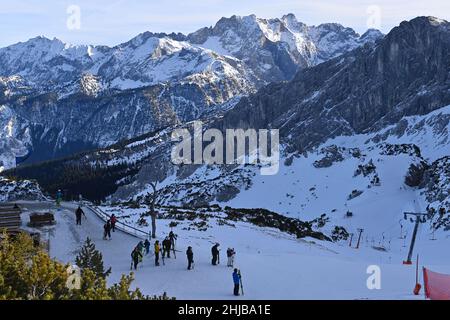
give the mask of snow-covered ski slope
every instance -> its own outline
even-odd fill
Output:
[[[216,241],[221,243],[225,252],[227,246],[234,247],[238,252],[238,265],[246,275],[248,290],[247,298],[314,299],[405,299],[424,298],[411,295],[415,277],[413,266],[401,265],[407,254],[414,224],[403,219],[403,212],[425,212],[429,203],[423,194],[424,190],[407,186],[404,181],[410,164],[425,160],[429,163],[449,154],[449,133],[448,119],[450,107],[445,107],[424,116],[407,117],[399,123],[375,133],[336,138],[328,141],[315,151],[296,158],[288,165],[282,160],[279,173],[273,176],[252,175],[251,188],[241,190],[237,197],[225,203],[217,203],[237,208],[265,208],[285,215],[311,221],[324,212],[330,219],[323,231],[329,231],[336,225],[343,226],[354,235],[351,249],[346,241],[334,243],[316,241],[312,244],[292,237],[281,232],[238,223],[235,228],[212,222],[206,231],[184,230],[182,225],[176,227],[176,232],[180,234],[184,248],[192,244],[197,257],[197,251],[207,269],[202,271],[209,281],[198,283],[183,297],[202,298],[221,298],[212,293],[207,296],[202,296],[206,282],[217,280],[218,271],[208,265],[211,245]],[[420,265],[445,273],[450,273],[450,255],[446,254],[449,243],[448,232],[441,229],[433,233],[429,222],[420,225],[414,255],[420,254]],[[381,290],[369,290],[366,285],[367,277],[366,270],[369,265],[378,265],[381,269]],[[113,212],[124,217],[130,223],[137,223],[141,213],[125,208],[108,208]],[[335,146],[343,158],[332,162],[330,166],[314,166],[328,155],[328,148]],[[216,169],[202,168],[188,179],[214,179],[218,174]],[[226,270],[222,280],[226,293],[230,294],[231,275]],[[358,166],[368,166],[372,162],[375,169],[365,174],[357,173]],[[358,228],[364,228],[360,249],[355,250]],[[165,223],[165,235],[169,230],[169,221],[161,221],[160,225]],[[351,196],[353,190],[362,191],[361,195]],[[413,144],[420,148],[420,156],[416,154]],[[354,214],[351,218],[346,217],[347,210]],[[379,178],[379,183],[372,183],[375,176]],[[221,287],[214,285],[214,290],[223,291]],[[170,283],[176,293],[176,284]],[[385,248],[385,252],[373,248]]]
[[[414,286],[415,267],[403,265],[402,261],[406,258],[412,227],[411,223],[404,221],[404,231],[410,231],[405,239],[397,239],[400,234],[400,226],[391,226],[384,242],[381,238],[370,239],[363,234],[359,249],[356,249],[356,235],[350,248],[349,241],[334,243],[309,238],[299,239],[271,228],[262,228],[246,223],[232,223],[233,226],[223,225],[219,220],[209,219],[206,231],[201,231],[191,225],[194,221],[182,221],[173,229],[178,235],[177,247],[184,252],[177,252],[177,259],[166,259],[166,266],[154,267],[150,257],[145,259],[143,267],[137,271],[136,285],[143,288],[145,292],[157,292],[166,291],[180,299],[236,299],[232,295],[231,269],[226,267],[225,251],[227,247],[233,247],[237,250],[236,266],[242,270],[245,288],[245,298],[252,299],[423,299],[423,296],[415,296],[411,293]],[[444,234],[436,235],[438,241],[431,240],[426,229],[420,226],[415,253],[421,253],[421,261],[434,270],[450,273],[450,256],[443,254],[450,243]],[[367,268],[372,265],[379,266],[381,271],[381,290],[370,290],[367,286]],[[123,214],[127,223],[139,217],[142,209],[115,208],[109,208],[109,213]],[[211,266],[210,248],[216,242],[220,242],[222,251],[220,266]],[[194,248],[195,271],[187,271],[185,252],[188,245]],[[169,233],[171,220],[158,220],[158,230],[161,239]],[[386,252],[378,251],[372,247],[386,247]]]
[[[177,248],[183,252],[177,252],[177,258],[165,259],[165,266],[154,267],[153,256],[146,256],[143,263],[135,273],[136,280],[134,284],[147,294],[166,293],[179,299],[390,299],[420,299],[424,297],[412,295],[414,276],[414,266],[402,266],[401,262],[406,254],[406,248],[402,248],[403,240],[393,241],[390,252],[381,252],[371,249],[368,243],[362,242],[360,249],[351,248],[345,243],[314,242],[310,239],[299,240],[291,236],[269,228],[261,228],[245,223],[238,223],[233,227],[219,224],[215,221],[210,221],[207,231],[184,230],[187,225],[182,221],[174,230],[178,235]],[[112,266],[111,282],[119,281],[121,274],[130,272],[130,252],[139,239],[121,232],[114,232],[111,240],[102,240],[103,222],[85,207],[87,219],[83,219],[81,226],[76,226],[74,214],[75,204],[64,203],[63,209],[56,211],[57,225],[49,228],[50,240],[50,255],[64,262],[73,263],[76,254],[86,237],[90,237],[103,255],[106,267]],[[232,295],[231,268],[226,267],[225,251],[228,246],[236,248],[237,253],[235,266],[242,270],[244,284],[245,296],[237,298]],[[381,290],[369,290],[365,284],[369,276],[366,272],[369,265],[378,265],[381,269]],[[210,248],[215,241],[221,243],[222,247],[220,266],[211,266]],[[419,251],[424,251],[431,246],[437,252],[436,243],[445,251],[444,242],[429,242],[421,232],[419,238]],[[194,250],[195,269],[190,271],[186,270],[187,265],[184,251],[189,244]],[[169,220],[158,220],[158,231],[160,241],[170,231]],[[444,272],[449,271],[449,259],[444,256],[431,268]],[[43,209],[54,206],[46,204],[39,207]]]

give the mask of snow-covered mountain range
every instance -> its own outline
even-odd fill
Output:
[[[0,125],[0,135],[11,141],[2,144],[3,153],[0,167],[8,168],[15,166],[15,156],[21,157],[28,152],[14,152],[18,149],[29,151],[26,161],[33,162],[49,159],[96,147],[103,147],[123,139],[127,139],[172,125],[200,118],[207,114],[232,107],[242,96],[250,94],[270,82],[289,80],[300,70],[317,64],[366,44],[375,42],[384,36],[378,31],[370,30],[361,36],[349,28],[336,24],[326,24],[310,27],[298,21],[294,15],[290,14],[278,19],[264,19],[254,16],[222,18],[214,27],[204,28],[188,35],[178,34],[159,34],[145,32],[126,42],[113,47],[85,45],[73,46],[56,39],[51,40],[44,37],[38,37],[0,49],[0,104],[3,110]]]
[[[361,36],[352,29],[338,24],[325,24],[310,27],[298,21],[293,14],[288,14],[279,19],[263,19],[252,15],[243,17],[235,16],[220,19],[214,27],[204,28],[188,35],[144,32],[129,41],[113,47],[85,45],[72,46],[57,39],[51,40],[41,36],[0,49],[0,72],[7,82],[16,83],[20,80],[43,92],[64,92],[66,87],[77,82],[80,86],[64,93],[68,94],[81,91],[88,95],[94,95],[105,89],[130,89],[187,78],[195,74],[206,73],[210,76],[245,78],[249,81],[263,83],[291,79],[298,69],[314,65],[352,50],[366,43],[376,41],[384,36],[378,30],[370,30]],[[10,89],[6,94],[11,95],[15,91]]]

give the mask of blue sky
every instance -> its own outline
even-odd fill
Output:
[[[300,21],[313,25],[328,22],[336,22],[351,27],[362,34],[366,29],[375,5],[380,15],[378,20],[381,30],[386,33],[400,22],[421,15],[432,15],[450,21],[450,1],[446,0],[373,0],[369,1],[339,0],[210,0],[94,0],[0,0],[0,47],[5,46],[40,35],[51,38],[56,37],[66,42],[76,44],[100,44],[113,45],[123,42],[144,31],[163,32],[179,32],[188,33],[204,26],[210,26],[223,16],[255,14],[263,18],[280,17],[286,13],[294,13]],[[77,5],[80,9],[80,29],[67,29],[67,21],[69,17],[67,10],[70,5]]]

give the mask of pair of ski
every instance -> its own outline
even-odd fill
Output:
[[[176,258],[176,251],[178,251],[173,248],[172,250],[175,260]]]
[[[163,253],[161,256],[162,258],[163,266],[165,266],[165,256]],[[173,254],[174,252],[174,257],[176,260],[176,255],[174,250]]]
[[[238,271],[240,286],[242,294],[243,295],[244,295],[244,291],[241,272],[239,269]]]
[[[134,264],[133,258],[131,261],[130,270],[133,270]],[[137,266],[141,265],[143,268],[143,260],[139,262]]]

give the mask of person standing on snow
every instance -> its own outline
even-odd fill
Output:
[[[132,252],[131,255],[134,266],[134,270],[136,270],[139,262],[142,261],[142,254],[140,250],[139,251],[137,247],[135,247]]]
[[[81,220],[82,216],[85,216],[85,218],[86,218],[85,214],[83,210],[82,210],[80,206],[79,205],[75,212],[76,218],[76,225],[81,225]]]
[[[171,244],[171,249],[174,250],[175,250],[175,242],[177,238],[177,235],[173,233],[175,232],[171,231],[170,230],[169,237]]]
[[[168,236],[163,240],[162,244],[163,250],[163,255],[162,253],[163,258],[166,257],[166,253],[168,258],[170,258],[170,256],[171,242]]]
[[[234,257],[236,252],[235,252],[234,248],[228,248],[227,251],[227,259],[228,257],[227,266],[229,267],[233,267],[234,265]]]
[[[57,207],[60,207],[63,195],[62,196],[62,191],[59,189],[56,194],[56,203]]]
[[[194,256],[193,251],[191,246],[189,246],[186,252],[187,257],[188,261],[188,265],[187,269],[190,270],[191,270],[191,268],[194,262],[193,258]]]
[[[219,243],[217,243],[212,247],[211,251],[212,255],[212,265],[217,265],[218,262],[220,258],[219,257],[219,251],[218,246],[219,248]]]
[[[241,276],[237,268],[235,268],[233,274],[232,274],[234,286],[234,292],[233,292],[235,296],[239,296],[239,288],[241,277]]]
[[[111,223],[111,228],[114,233],[115,231],[115,225],[117,221],[117,219],[115,215],[116,214],[112,214],[110,219]]]
[[[155,262],[155,266],[159,266],[159,257],[160,249],[160,245],[158,240],[156,240],[154,246]]]
[[[104,238],[102,239],[106,240],[107,238],[111,239],[111,223],[109,219],[106,224],[104,226]]]
[[[145,250],[145,254],[148,255],[150,250],[150,242],[147,238],[144,243]]]

